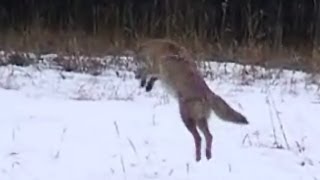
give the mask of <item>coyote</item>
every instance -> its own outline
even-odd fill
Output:
[[[146,87],[147,92],[151,90],[155,81],[160,80],[160,81],[168,92],[173,95],[178,102],[180,116],[187,129],[192,135],[194,137],[196,162],[201,160],[201,138],[197,128],[198,127],[205,137],[206,143],[206,159],[211,159],[212,136],[209,129],[207,120],[209,119],[212,109],[217,116],[223,120],[239,124],[249,124],[245,116],[241,114],[228,105],[222,98],[210,90],[196,66],[196,64],[189,53],[185,48],[170,40],[162,39],[155,39],[143,43],[137,50],[137,54],[136,56],[139,67],[135,73],[137,79],[141,79],[140,87]],[[150,77],[148,81],[146,79]]]

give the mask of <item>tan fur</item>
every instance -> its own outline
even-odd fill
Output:
[[[231,107],[219,96],[213,93],[207,85],[197,68],[196,64],[193,60],[192,57],[185,48],[170,40],[164,39],[155,39],[143,43],[138,49],[137,54],[138,54],[137,58],[143,64],[148,75],[159,78],[161,82],[168,91],[171,94],[176,98],[179,103],[180,115],[185,125],[194,138],[196,149],[196,159],[198,162],[201,158],[200,147],[201,149],[201,139],[196,127],[202,131],[206,139],[206,155],[207,159],[211,159],[211,152],[212,136],[209,129],[207,121],[210,115],[212,109],[215,113],[215,114],[223,120],[240,124],[248,124],[248,122],[244,116]]]
[[[188,53],[186,49],[184,47],[180,46],[175,42],[171,40],[167,39],[151,39],[153,40],[146,41],[140,44],[137,49],[137,59],[141,62],[139,63],[144,63],[147,68],[147,70],[153,73],[159,73],[159,68],[158,64],[160,64],[161,57],[165,55],[166,56],[174,56],[179,55],[177,56],[183,55]]]

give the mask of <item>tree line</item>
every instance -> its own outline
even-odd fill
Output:
[[[186,38],[192,38],[197,37],[211,42],[220,41],[244,43],[253,42],[263,42],[268,44],[277,49],[284,45],[293,46],[310,45],[314,47],[320,45],[320,0],[0,0],[0,29],[1,33],[5,33],[9,31],[22,32],[30,30],[35,27],[60,31],[82,31],[89,35],[93,35],[107,32],[111,35],[114,33],[121,33],[125,38],[132,39],[143,37],[174,37],[178,36]]]

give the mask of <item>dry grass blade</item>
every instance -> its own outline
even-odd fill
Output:
[[[274,109],[278,122],[280,127],[281,133],[284,139],[286,146],[286,147],[289,151],[291,149],[284,129],[283,123],[281,119],[279,114],[281,113],[277,110],[273,97],[272,99],[272,95],[271,97],[271,100],[272,106]]]
[[[119,138],[120,138],[120,133],[118,125],[116,121],[114,121],[114,124],[116,132]]]
[[[130,145],[136,156],[138,156],[137,150],[134,144],[130,138],[127,138]]]

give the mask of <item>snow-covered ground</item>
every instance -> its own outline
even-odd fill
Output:
[[[226,180],[230,179],[263,180],[320,180],[320,126],[319,115],[320,109],[317,77],[298,72],[284,71],[265,71],[261,69],[248,67],[245,69],[233,64],[223,64],[211,63],[212,79],[206,79],[211,89],[224,98],[230,104],[245,115],[251,123],[247,126],[240,126],[220,121],[213,113],[210,119],[210,128],[214,136],[212,160],[207,161],[203,155],[201,162],[195,162],[193,138],[180,119],[176,101],[162,89],[161,84],[157,82],[152,92],[148,93],[139,88],[139,82],[135,80],[129,72],[122,72],[119,77],[109,70],[98,76],[61,72],[57,70],[41,69],[32,66],[26,67],[6,66],[0,68],[0,180],[120,180],[124,179],[133,180],[155,179],[160,180],[208,180],[217,179]]]

